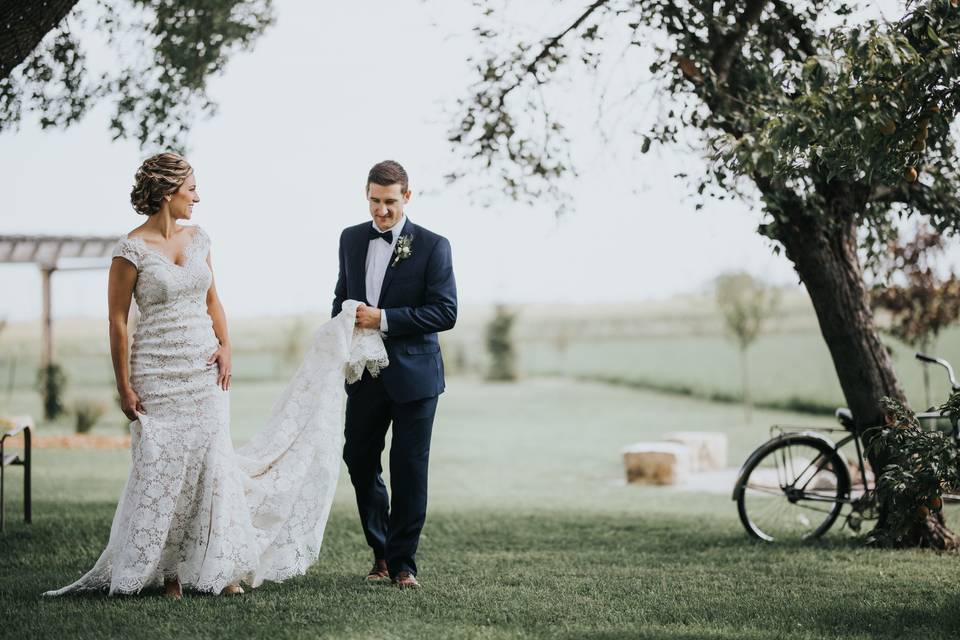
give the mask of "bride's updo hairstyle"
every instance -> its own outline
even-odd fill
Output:
[[[160,209],[165,195],[170,195],[176,192],[193,170],[189,163],[178,154],[170,152],[164,152],[146,159],[136,172],[135,180],[130,197],[133,207],[138,213],[149,216],[154,214]]]

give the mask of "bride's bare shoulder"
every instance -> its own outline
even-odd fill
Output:
[[[124,238],[131,239],[139,239],[143,240],[145,235],[144,224],[133,229],[126,234]]]

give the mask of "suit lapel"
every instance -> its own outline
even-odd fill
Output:
[[[379,298],[376,304],[377,308],[381,308],[381,304],[392,281],[396,270],[400,269],[405,261],[401,261],[393,266],[394,256],[392,256],[388,264],[381,288]],[[407,217],[403,228],[401,232],[401,237],[406,236],[411,236],[416,237],[415,227],[411,220]]]
[[[358,231],[351,254],[354,260],[352,272],[354,275],[354,282],[351,291],[357,291],[361,293],[355,299],[366,303],[366,260],[369,247],[369,236],[366,227],[360,227]]]

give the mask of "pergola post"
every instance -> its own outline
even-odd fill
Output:
[[[41,367],[44,371],[52,362],[52,347],[53,343],[52,328],[52,312],[51,277],[55,268],[45,266],[41,266],[43,300],[42,301],[42,338]]]

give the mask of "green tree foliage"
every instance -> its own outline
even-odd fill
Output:
[[[45,420],[55,420],[66,412],[66,408],[64,404],[64,396],[67,383],[67,377],[62,367],[54,362],[44,367],[39,368],[36,386],[42,397]]]
[[[198,114],[213,115],[217,109],[207,92],[208,79],[222,72],[229,58],[237,51],[250,48],[273,20],[272,0],[98,0],[94,2],[61,2],[28,3],[0,0],[0,24],[6,23],[7,43],[0,46],[0,132],[17,128],[26,113],[35,113],[42,128],[65,128],[79,121],[99,101],[110,101],[114,105],[109,127],[114,138],[136,138],[143,149],[184,149],[186,135]],[[104,37],[114,60],[108,68],[90,68],[77,32],[94,29]],[[11,29],[11,25],[36,25],[35,29]]]
[[[926,546],[943,549],[960,547],[960,539],[943,526],[942,494],[960,489],[960,457],[956,446],[951,437],[939,431],[924,431],[914,413],[901,403],[891,399],[885,399],[886,425],[877,429],[878,433],[871,441],[871,447],[887,457],[887,462],[878,474],[876,487],[877,497],[884,512],[889,514],[888,526],[875,531],[870,538],[871,542],[894,546]],[[941,408],[955,423],[959,394]]]
[[[542,195],[573,168],[564,124],[533,90],[559,77],[562,67],[578,64],[594,70],[602,60],[604,40],[622,40],[625,31],[630,45],[655,51],[651,80],[671,106],[636,144],[645,153],[656,143],[677,143],[689,129],[696,130],[710,169],[694,187],[702,198],[744,194],[742,178],[752,180],[762,193],[767,220],[758,230],[776,241],[779,227],[792,221],[782,207],[800,201],[805,212],[828,220],[841,217],[826,188],[856,187],[864,225],[885,238],[891,231],[891,205],[904,204],[932,218],[938,230],[956,230],[960,215],[956,193],[955,146],[947,131],[960,101],[953,85],[959,67],[960,13],[950,0],[907,3],[914,8],[895,24],[875,21],[826,29],[821,23],[848,15],[857,3],[834,0],[781,1],[777,0],[596,0],[558,33],[535,42],[512,42],[496,22],[502,20],[492,2],[480,0],[485,16],[475,30],[487,55],[475,60],[476,75],[449,138],[465,155],[498,171],[506,192],[516,197]],[[523,126],[530,110],[543,119],[542,126]],[[902,179],[912,166],[926,177],[918,182]],[[650,34],[656,29],[670,36],[666,42]],[[772,187],[783,192],[784,199],[776,200]]]
[[[775,313],[780,301],[779,291],[765,285],[746,272],[735,272],[720,275],[716,281],[716,301],[723,317],[728,332],[737,344],[740,355],[740,361],[742,385],[742,395],[748,423],[752,418],[752,400],[749,381],[747,352],[750,346],[760,335],[764,322]]]
[[[943,275],[938,272],[936,262],[944,256],[945,244],[941,235],[921,225],[910,240],[890,243],[888,251],[878,259],[877,275],[880,281],[871,291],[873,307],[884,309],[890,314],[890,331],[893,336],[925,353],[933,352],[940,332],[957,321],[960,316],[960,279],[951,271]],[[932,406],[932,399],[929,371],[925,366],[923,373],[926,406]]]
[[[97,400],[87,398],[79,400],[74,404],[73,409],[76,418],[75,427],[76,434],[84,434],[90,432],[95,425],[106,412],[108,407],[104,402]]]

